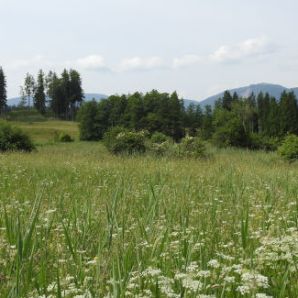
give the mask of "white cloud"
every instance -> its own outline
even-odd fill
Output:
[[[174,58],[173,63],[173,67],[176,68],[180,68],[189,66],[197,64],[201,62],[203,58],[197,55],[184,55],[184,56],[176,58]]]
[[[267,38],[255,38],[253,39],[248,39],[240,43],[233,45],[224,45],[218,48],[210,57],[211,60],[217,62],[235,62],[240,61],[245,58],[259,57],[264,55],[269,54],[275,51],[275,46],[268,42]]]
[[[108,69],[105,63],[105,61],[103,57],[99,55],[92,55],[78,59],[75,63],[75,65],[83,69],[88,70],[95,70],[93,71],[102,70],[106,70]]]
[[[154,56],[153,57],[149,57],[145,58],[137,57],[127,58],[123,60],[120,64],[119,69],[120,71],[124,71],[143,70],[150,70],[157,69],[161,68],[165,66],[162,58]]]
[[[51,67],[53,64],[49,61],[46,60],[44,56],[40,55],[38,55],[31,58],[25,59],[18,59],[7,63],[7,65],[10,69],[15,70],[26,68],[27,69],[36,68]]]

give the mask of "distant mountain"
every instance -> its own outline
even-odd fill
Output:
[[[88,101],[90,101],[94,99],[97,101],[99,101],[103,99],[106,99],[108,96],[104,94],[92,93],[85,93],[84,96],[85,94],[85,99],[83,100]]]
[[[240,97],[247,97],[253,93],[257,95],[262,92],[264,93],[268,93],[278,99],[279,99],[282,92],[285,91],[293,91],[298,99],[298,88],[288,88],[280,85],[264,83],[259,83],[261,84],[254,84],[247,86],[228,90],[232,93],[236,92]],[[209,97],[204,100],[200,101],[200,105],[204,107],[204,106],[209,105],[213,106],[216,100],[223,96],[224,92],[225,91],[222,92],[217,94],[213,96]]]
[[[194,105],[198,105],[199,103],[199,101],[195,100],[187,99],[183,99],[184,103],[184,105],[186,108],[190,105],[193,104]]]
[[[94,93],[85,93],[85,99],[86,101],[90,101],[94,99],[97,101],[99,101],[108,97],[107,95]],[[21,101],[21,97],[16,97],[8,99],[8,103],[7,101],[8,106],[18,106]],[[31,105],[33,103],[32,99],[31,101]]]

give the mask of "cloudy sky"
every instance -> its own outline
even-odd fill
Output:
[[[253,83],[266,82],[282,84],[288,87],[298,86],[298,45],[297,22],[298,1],[292,0],[139,0],[0,0],[0,62],[7,76],[9,97],[19,96],[19,88],[27,71],[34,74],[41,68],[47,71],[51,69],[60,72],[65,68],[75,68],[82,73],[84,91],[108,94],[155,90],[170,92],[177,90],[182,97],[199,100],[223,90]]]

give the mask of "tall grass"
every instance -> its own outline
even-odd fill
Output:
[[[269,154],[237,150],[217,151],[213,158],[205,160],[186,159],[180,160],[146,157],[112,157],[99,143],[74,143],[40,147],[37,153],[27,154],[10,153],[0,155],[0,297],[269,297],[297,297],[298,218],[298,167],[296,163],[288,164],[279,159],[273,152]]]

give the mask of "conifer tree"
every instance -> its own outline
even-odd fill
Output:
[[[7,104],[7,97],[6,82],[6,78],[3,70],[1,66],[0,68],[0,115],[3,114],[6,108]]]
[[[34,96],[34,106],[41,114],[45,114],[46,110],[46,99],[44,81],[44,74],[42,70],[40,70],[38,74],[36,88]]]
[[[282,134],[293,133],[298,133],[298,119],[297,100],[294,93],[295,92],[288,92],[284,91],[281,96],[280,101],[280,126]]]

